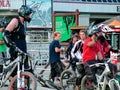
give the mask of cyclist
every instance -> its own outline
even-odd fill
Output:
[[[102,31],[97,34],[98,35],[98,39],[100,42],[100,43],[103,47],[103,53],[102,53],[105,58],[110,58],[110,51],[117,53],[119,51],[115,48],[114,48],[108,43],[107,38],[108,38],[107,33],[113,30],[108,26],[103,24],[99,25],[98,28]]]
[[[93,67],[89,67],[89,65],[94,64],[100,62],[104,61],[103,60],[103,57],[100,50],[100,46],[97,41],[97,34],[95,34],[99,32],[99,29],[97,29],[93,27],[87,30],[88,38],[84,41],[83,50],[83,59],[82,60],[84,64],[85,72],[87,75],[88,79],[96,85],[97,84],[95,76],[96,70],[98,68]]]
[[[18,16],[13,18],[6,27],[3,31],[3,35],[5,43],[6,43],[7,47],[9,47],[9,52],[11,57],[11,61],[12,61],[17,57],[17,53],[16,48],[17,47],[22,50],[22,51],[26,53],[27,51],[26,43],[25,34],[25,28],[24,23],[26,22],[30,22],[31,20],[30,15],[33,11],[32,9],[25,5],[22,5],[18,11]],[[13,78],[14,74],[15,76],[17,71],[14,71],[11,76],[12,76]],[[26,69],[27,67],[27,66],[26,64],[25,67]],[[28,63],[26,62],[27,60],[25,62],[25,64]],[[15,69],[17,70],[17,68]]]
[[[109,55],[110,51],[115,52],[113,53],[117,53],[119,51],[117,49],[113,48],[112,47],[107,41],[104,35],[102,34],[110,31],[109,29],[111,29],[107,26],[106,28],[105,26],[103,30],[103,27],[99,27],[97,28],[101,30],[98,34],[97,32],[98,40],[99,44],[100,42],[101,48],[101,52],[104,58],[107,59],[105,58],[110,58]],[[117,66],[115,64],[109,63],[110,70],[113,72],[117,72]]]
[[[72,67],[73,72],[75,69],[74,70],[74,65],[73,60],[71,56],[71,51],[75,43],[78,39],[78,35],[77,34],[73,34],[75,35],[72,35],[71,40],[68,45],[68,47],[65,54],[65,58],[64,61],[67,62],[69,57],[70,60],[71,61],[69,61]]]
[[[82,61],[83,45],[84,44],[84,41],[86,38],[88,36],[86,35],[86,31],[85,30],[81,30],[79,31],[79,40],[74,45],[74,47],[72,48],[72,50],[71,50],[71,56],[72,56],[74,62],[75,61],[75,63],[74,63],[74,72],[76,68],[76,62]],[[76,79],[76,90],[79,90],[79,85],[81,84],[81,78],[82,78],[82,76],[84,76],[84,72],[81,72],[81,77],[79,77]],[[77,55],[76,53],[78,53]],[[80,56],[79,55],[80,55]],[[79,56],[79,57],[78,57]]]

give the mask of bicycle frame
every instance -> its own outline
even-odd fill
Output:
[[[110,75],[110,70],[108,64],[106,63],[104,63],[101,65],[105,65],[105,69],[101,75],[96,74],[97,82],[98,82],[98,86],[99,88],[102,87],[102,90],[105,90],[108,77],[107,76],[109,73]],[[101,79],[105,78],[104,79],[104,80]],[[98,64],[99,64],[99,63],[98,62]]]
[[[17,70],[17,78],[18,76],[17,81],[17,89],[20,89],[21,85],[23,86],[24,87],[25,86],[24,82],[25,78],[24,80],[25,77],[22,77],[22,79],[20,77],[20,73],[23,72],[24,72],[24,59],[23,57],[22,59],[21,53],[18,53],[18,58],[17,67],[18,65]],[[23,59],[22,67],[22,71],[20,68],[20,63],[22,60]],[[21,83],[21,79],[22,81],[22,85]]]
[[[17,77],[18,75],[17,88],[19,89],[21,84],[20,81],[21,83],[20,73],[23,72],[24,72],[24,62],[25,58],[23,58],[21,54],[23,53],[21,52],[19,52],[18,55],[18,57],[13,61],[9,63],[10,64],[6,66],[4,62],[3,67],[3,73],[1,83],[1,87],[4,86],[5,83],[9,78],[12,73],[16,67],[17,65]],[[22,61],[22,71],[20,68],[20,64]],[[24,84],[24,79],[23,77],[22,81],[23,79],[22,86],[26,84]],[[24,56],[25,56],[25,55],[24,54]]]
[[[1,81],[1,87],[4,86],[4,85],[14,70],[17,65],[18,59],[15,59],[15,60],[9,63],[10,64],[6,66],[4,62],[3,67],[3,74],[1,78],[2,78]],[[5,77],[4,78],[4,76],[5,76]]]
[[[100,87],[102,89],[100,90],[105,90],[106,88],[107,83],[111,89],[111,87],[110,82],[114,80],[117,84],[119,87],[118,83],[119,84],[117,80],[113,79],[115,78],[109,80],[109,77],[108,76],[110,73],[111,72],[109,68],[108,63],[97,63],[93,65],[90,65],[90,67],[93,66],[99,67],[100,65],[104,65],[105,67],[104,72],[103,70],[102,74],[98,75],[97,73],[95,74],[98,84],[98,90],[99,90]]]

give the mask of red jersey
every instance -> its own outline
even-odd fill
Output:
[[[96,60],[97,53],[100,51],[100,47],[98,42],[97,42],[92,46],[91,47],[87,45],[91,40],[92,42],[92,39],[91,38],[87,38],[84,43],[83,48],[83,63],[85,63],[90,60]]]
[[[108,56],[109,49],[108,45],[109,46],[108,42],[106,40],[102,45],[98,40],[99,47],[100,45],[100,50],[102,54],[102,55],[105,59],[106,56]]]

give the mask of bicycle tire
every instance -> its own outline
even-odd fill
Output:
[[[116,82],[113,78],[112,81],[111,79],[109,84],[110,86],[110,90],[120,90],[118,82],[117,84]]]
[[[23,76],[30,79],[28,79],[31,83],[29,85],[27,84],[29,87],[28,88],[30,89],[26,89],[29,90],[36,90],[37,84],[36,80],[32,73],[28,72],[22,72],[20,75],[20,77]],[[17,86],[17,76],[18,75],[14,76],[10,83],[9,88],[8,86],[8,90],[16,90]],[[25,88],[26,87],[19,87],[23,89],[20,89],[23,90],[25,89],[26,90]]]
[[[86,75],[82,78],[81,85],[81,90],[97,90],[94,88],[94,84],[93,86],[92,83],[87,79],[87,75]]]
[[[75,80],[76,75],[75,74],[72,70],[67,69],[65,70],[61,73],[61,81],[60,79],[62,89],[65,90],[69,90],[69,88],[72,88],[70,87],[75,88],[76,78]],[[69,84],[68,81],[71,80],[72,81],[73,79],[74,84]]]

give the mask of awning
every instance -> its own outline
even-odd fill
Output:
[[[120,21],[116,20],[111,21],[113,22],[108,23],[108,26],[113,27],[120,26]]]

